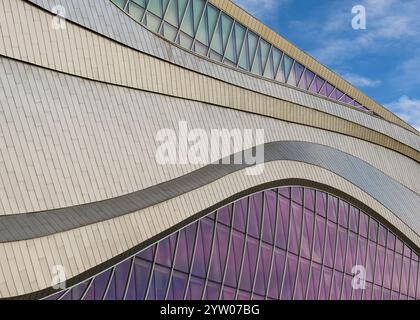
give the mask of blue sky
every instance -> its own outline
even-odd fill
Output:
[[[271,28],[328,67],[338,73],[375,100],[390,109],[419,130],[420,130],[420,0],[254,0],[233,0],[238,4]],[[351,12],[354,5],[363,5],[366,9],[367,30],[354,30],[351,24],[353,16]]]

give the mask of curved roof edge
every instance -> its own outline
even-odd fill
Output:
[[[274,31],[231,0],[208,0],[208,1],[246,26],[251,30],[266,40],[275,45],[291,57],[312,70],[325,79],[333,84],[342,91],[351,96],[380,116],[387,120],[400,125],[414,133],[419,134],[417,130],[386,108],[352,85],[330,69]]]

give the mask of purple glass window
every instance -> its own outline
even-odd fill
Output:
[[[318,190],[296,186],[267,190],[236,201],[187,226],[107,270],[65,291],[54,294],[45,299],[127,299],[131,300],[156,299],[180,300],[185,299],[266,299],[376,299],[420,299],[420,283],[418,253],[400,238],[367,214],[342,199]],[[352,272],[355,265],[363,265],[366,269],[367,283],[366,290],[353,290],[352,285],[353,276]]]

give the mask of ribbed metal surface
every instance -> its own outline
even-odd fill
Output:
[[[143,190],[119,197],[99,202],[72,207],[29,214],[20,214],[0,217],[0,242],[16,241],[40,237],[80,227],[124,215],[165,201],[203,186],[219,179],[229,174],[250,167],[246,165],[230,165],[212,164],[175,179]],[[283,141],[265,144],[265,162],[280,160],[286,160],[297,161],[315,165],[328,170],[346,179],[367,193],[394,213],[414,231],[420,235],[420,221],[417,216],[420,205],[420,196],[365,162],[353,156],[332,148],[316,144],[304,142]]]

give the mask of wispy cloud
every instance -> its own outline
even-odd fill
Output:
[[[324,39],[319,42],[319,46],[311,52],[315,57],[326,63],[338,65],[347,60],[371,51],[384,50],[397,44],[402,42],[406,44],[410,41],[412,43],[420,43],[420,20],[417,13],[420,12],[420,1],[416,0],[407,0],[403,1],[391,0],[363,0],[359,3],[366,8],[367,22],[367,30],[353,30],[351,27],[352,15],[350,11],[355,2],[346,0],[334,4],[322,24],[317,21],[312,21],[316,25],[317,39]]]
[[[289,1],[290,0],[234,0],[234,2],[251,14],[260,19],[272,17],[277,14],[276,8],[277,10],[280,6]]]
[[[412,99],[407,96],[402,96],[396,101],[387,104],[386,106],[392,111],[402,118],[404,120],[409,123],[419,131],[420,131],[420,99]]]
[[[375,80],[365,77],[351,73],[347,73],[343,75],[345,79],[355,86],[363,88],[373,88],[377,87],[381,84],[381,80]]]

